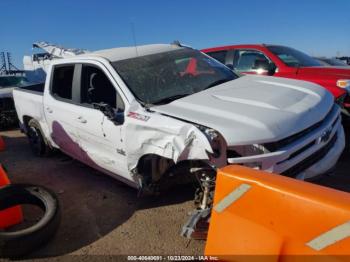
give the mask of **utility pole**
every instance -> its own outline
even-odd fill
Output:
[[[7,70],[8,71],[6,62],[5,53],[3,52],[0,53],[1,64],[0,71],[0,75],[3,74],[7,74]]]
[[[16,66],[13,65],[12,61],[12,57],[10,52],[7,52],[7,59],[8,69],[10,73],[13,72],[18,72],[23,70],[19,70]]]
[[[0,75],[9,75],[24,74],[24,72],[23,70],[19,70],[12,62],[12,57],[10,52],[1,52],[0,55],[1,66],[0,69]]]

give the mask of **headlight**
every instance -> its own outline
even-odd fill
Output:
[[[244,157],[258,155],[268,153],[270,152],[262,145],[258,144],[254,144],[252,145],[240,146],[236,146],[233,148],[235,152]]]
[[[218,132],[215,130],[214,129],[203,126],[197,125],[197,128],[202,131],[202,132],[207,138],[212,148],[214,157],[217,158],[220,156],[222,147],[222,141]]]
[[[228,149],[228,158],[245,157],[255,156],[265,154],[271,152],[267,149],[266,149],[264,145],[256,144],[252,144],[254,145],[236,146],[232,147]],[[262,167],[262,162],[254,161],[256,162],[250,162],[242,163],[242,165],[252,168],[257,169],[261,169]]]
[[[337,87],[345,89],[349,89],[350,87],[350,80],[348,79],[340,79],[339,81],[338,79],[336,83]]]

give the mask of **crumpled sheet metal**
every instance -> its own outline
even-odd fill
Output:
[[[125,139],[127,155],[128,169],[131,170],[135,168],[140,158],[145,155],[150,154],[158,155],[172,160],[176,163],[182,160],[198,159],[203,160],[208,160],[209,158],[207,152],[212,153],[212,150],[208,140],[202,132],[193,125],[176,119],[164,116],[160,114],[155,117],[144,112],[142,114],[146,120],[142,120],[129,118],[125,131]]]

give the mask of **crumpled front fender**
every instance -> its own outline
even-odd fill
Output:
[[[173,118],[156,113],[151,113],[143,111],[142,113],[134,112],[128,112],[126,119],[125,144],[127,155],[127,164],[129,170],[133,170],[137,165],[140,158],[145,155],[150,154],[158,155],[165,158],[172,159],[176,163],[183,160],[209,160],[208,152],[211,153],[212,149],[208,140],[200,130],[192,124]]]

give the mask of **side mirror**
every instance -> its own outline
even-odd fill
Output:
[[[120,125],[124,123],[125,118],[124,117],[124,112],[116,112],[113,120],[112,120],[116,125]]]
[[[274,74],[276,70],[276,65],[272,62],[270,62],[266,60],[256,60],[254,64],[254,69],[262,70],[264,73],[270,76]]]
[[[275,64],[272,62],[270,62],[267,70],[268,71],[268,75],[271,76],[275,74],[277,68]]]
[[[124,112],[119,112],[111,106],[108,104],[102,102],[100,103],[93,103],[94,108],[99,110],[111,121],[116,125],[120,125],[124,123]]]

